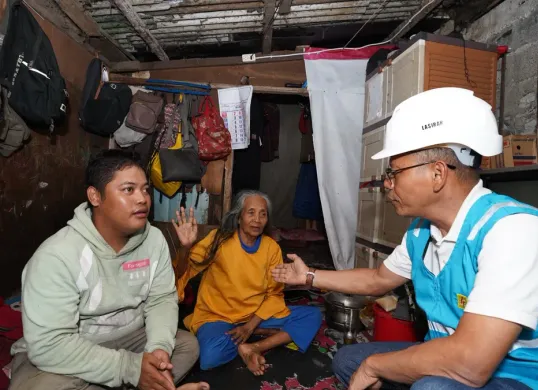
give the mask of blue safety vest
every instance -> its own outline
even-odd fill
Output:
[[[415,288],[417,303],[427,315],[429,330],[426,340],[448,336],[454,333],[463,314],[467,299],[473,288],[478,270],[478,256],[482,248],[483,239],[497,221],[506,216],[521,213],[538,216],[538,209],[502,195],[492,193],[480,197],[471,207],[464,221],[451,256],[440,273],[436,276],[424,266],[424,255],[430,242],[430,222],[423,219],[415,219],[408,230],[406,243],[409,255],[412,262],[412,280]],[[538,389],[538,332],[524,327],[517,341],[494,373],[495,377],[511,378],[519,381],[534,389]],[[535,242],[528,245],[537,245]]]

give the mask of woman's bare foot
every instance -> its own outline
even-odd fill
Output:
[[[238,348],[238,352],[247,367],[254,375],[259,376],[263,375],[265,371],[266,367],[265,363],[266,363],[265,359],[255,347],[251,344],[241,344]]]
[[[201,382],[197,383],[189,383],[181,386],[176,389],[177,390],[209,390],[210,388],[209,384],[208,384],[205,382]]]

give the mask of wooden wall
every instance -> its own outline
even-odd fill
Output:
[[[78,113],[81,91],[84,85],[86,68],[92,57],[88,51],[47,21],[35,16],[51,41],[57,57],[62,74],[66,80],[69,96],[69,111],[68,120],[59,130],[61,135],[56,138],[56,142],[53,146],[48,137],[34,132],[30,142],[22,150],[8,158],[0,158],[0,269],[0,295],[8,295],[20,287],[20,277],[22,269],[39,245],[48,237],[64,226],[73,214],[73,209],[86,198],[83,183],[85,166],[91,152],[107,147],[107,140],[84,132],[79,126]]]

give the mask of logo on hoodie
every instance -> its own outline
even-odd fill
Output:
[[[136,260],[123,263],[122,267],[124,271],[131,271],[140,270],[140,269],[149,267],[150,263],[150,259],[144,259],[142,260]]]

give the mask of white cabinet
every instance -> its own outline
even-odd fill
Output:
[[[376,180],[381,180],[381,176],[384,175],[388,159],[372,160],[372,156],[379,152],[383,149],[383,144],[386,126],[379,126],[379,128],[364,134],[362,138],[362,144],[361,178],[361,182],[371,181],[374,176]]]
[[[372,261],[372,267],[370,268],[376,268],[376,269],[380,267],[388,256],[388,255],[382,253],[377,251],[372,251],[371,255]]]
[[[360,244],[356,244],[355,259],[355,268],[367,268],[374,269],[379,267],[386,258],[387,256],[367,246]]]
[[[373,242],[381,244],[393,248],[400,244],[403,237],[413,218],[402,217],[397,214],[394,207],[385,194],[381,194],[381,204],[378,206],[379,214],[376,219],[377,229]]]
[[[483,45],[475,42],[463,45],[460,39],[437,36],[425,33],[419,33],[410,46],[384,63],[382,70],[368,76],[365,85],[364,127],[366,131],[362,138],[360,183],[381,180],[388,165],[388,159],[374,161],[370,157],[382,150],[387,122],[398,105],[410,97],[427,90],[444,87],[458,87],[472,89],[476,95],[495,108],[497,67],[498,55],[495,46]],[[393,247],[399,245],[412,219],[398,216],[382,188],[364,188],[359,191],[359,201],[356,236],[373,243]],[[468,73],[464,72],[467,63]],[[374,261],[378,266],[381,261]]]
[[[364,128],[374,124],[379,121],[386,118],[387,109],[386,104],[387,106],[387,87],[388,79],[387,81],[388,68],[383,68],[380,72],[375,74],[366,80],[365,87],[365,95]]]
[[[359,191],[359,203],[356,234],[359,238],[393,248],[400,244],[403,237],[412,220],[411,218],[402,217],[397,214],[392,204],[388,199],[385,193],[379,188],[373,188],[363,189]]]
[[[371,266],[373,262],[371,254],[371,249],[365,246],[360,244],[356,244],[355,251],[355,268],[371,268]]]
[[[424,74],[425,52],[425,40],[419,40],[392,61],[391,65],[387,69],[387,76],[386,115],[391,116],[395,108],[401,103],[410,97],[424,91]]]
[[[444,87],[457,87],[470,89],[474,91],[475,95],[489,103],[492,107],[496,107],[496,90],[497,62],[498,56],[495,50],[483,48],[476,48],[477,44],[467,47],[461,44],[461,40],[451,40],[444,37],[444,43],[419,39],[408,48],[393,59],[385,68],[383,73],[386,80],[386,101],[385,118],[390,117],[397,106],[410,97],[427,90]],[[468,66],[468,73],[466,76],[465,67],[466,62]]]
[[[381,198],[381,194],[378,188],[371,188],[369,189],[363,189],[359,191],[359,201],[356,236],[365,240],[373,242],[378,233],[377,234],[379,223],[378,218],[380,214]]]

